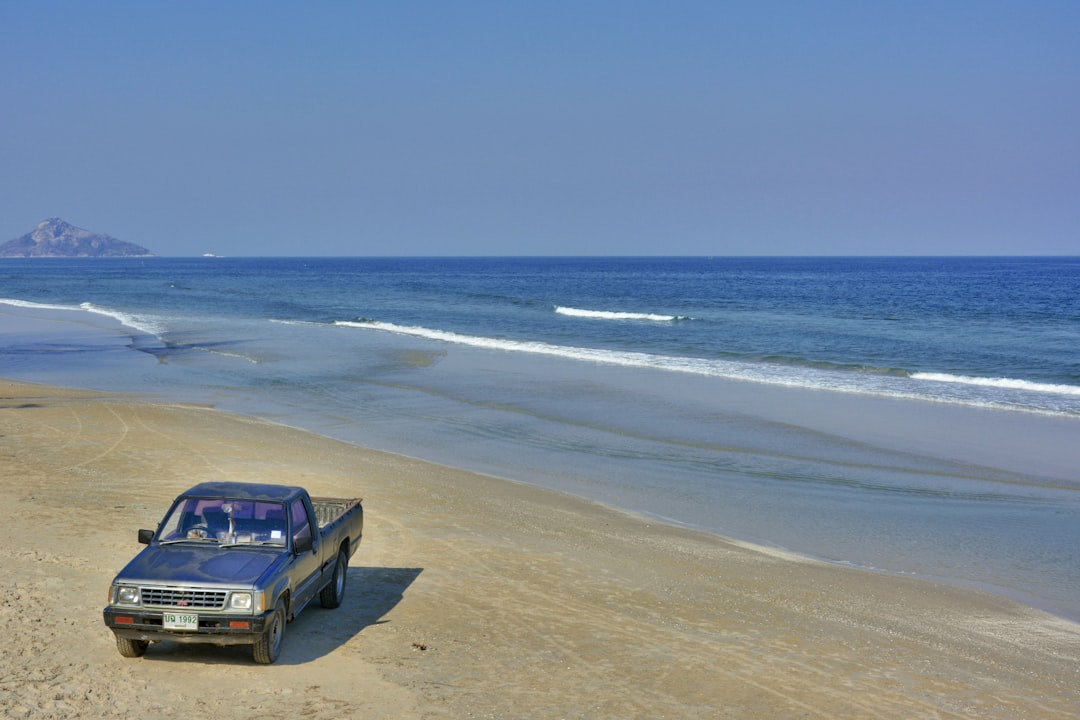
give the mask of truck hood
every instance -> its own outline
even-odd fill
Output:
[[[196,585],[207,584],[250,587],[255,586],[262,575],[286,554],[285,549],[223,548],[216,545],[183,543],[172,545],[152,545],[141,551],[117,576],[130,583]]]

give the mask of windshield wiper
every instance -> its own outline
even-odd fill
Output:
[[[178,538],[178,539],[158,541],[160,545],[168,545],[187,542],[192,542],[201,543],[205,542],[218,543],[217,538]]]
[[[285,547],[283,543],[271,541],[256,541],[251,541],[226,543],[222,543],[220,547],[228,548],[246,546],[264,546]]]

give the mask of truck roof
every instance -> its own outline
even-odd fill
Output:
[[[194,486],[183,493],[184,496],[190,496],[216,498],[231,498],[242,500],[286,502],[307,492],[302,487],[263,483],[251,483],[224,481],[222,482],[205,482]]]

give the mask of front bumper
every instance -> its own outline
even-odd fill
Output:
[[[103,611],[105,624],[119,637],[147,641],[165,641],[222,645],[238,645],[251,644],[264,633],[265,628],[274,611],[270,610],[260,615],[212,614],[199,614],[199,631],[176,631],[163,629],[162,611],[107,606]]]

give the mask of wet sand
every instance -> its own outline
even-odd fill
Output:
[[[553,492],[348,445],[302,431],[200,407],[94,392],[0,381],[0,462],[6,541],[0,550],[1,614],[7,646],[0,662],[0,709],[4,717],[467,718],[1070,718],[1080,715],[1080,626],[978,591],[805,561],[661,523]],[[281,659],[273,666],[253,665],[248,649],[154,644],[143,659],[122,659],[100,617],[110,579],[137,550],[136,529],[155,525],[175,494],[202,480],[298,483],[317,495],[365,497],[365,540],[350,566],[346,601],[337,611],[311,607],[288,627]]]

